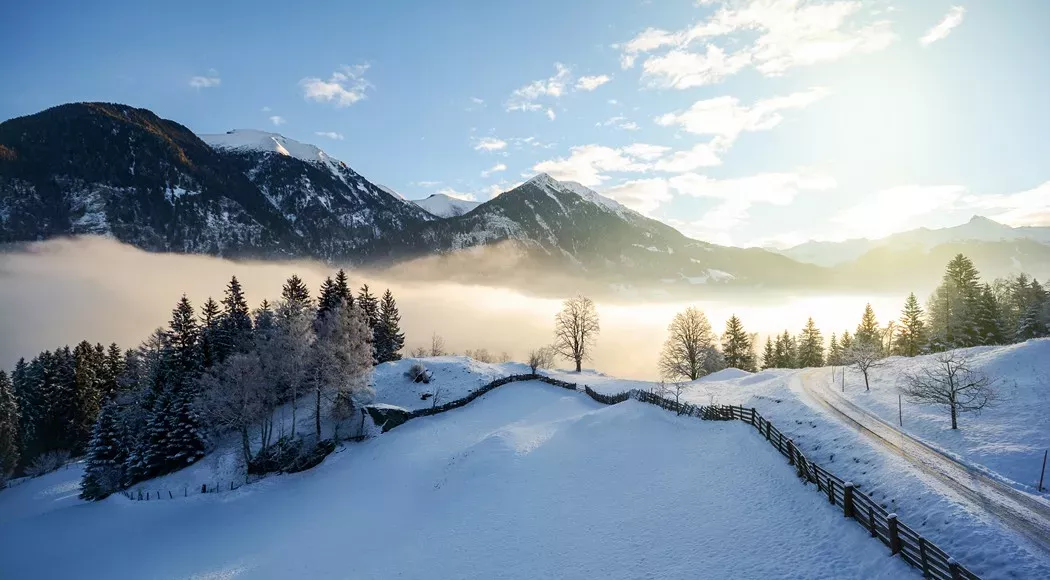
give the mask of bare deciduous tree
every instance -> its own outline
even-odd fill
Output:
[[[488,350],[484,348],[478,348],[480,349],[472,350],[468,349],[463,353],[469,358],[471,358],[479,362],[490,363],[494,362],[494,358]]]
[[[292,423],[291,428],[291,437],[295,438],[297,425],[298,398],[309,374],[309,355],[315,336],[313,331],[314,311],[303,304],[295,301],[282,300],[278,304],[276,312],[276,326],[273,338],[265,345],[269,352],[262,352],[263,356],[271,361],[278,380],[291,404]]]
[[[589,353],[600,330],[599,321],[595,306],[592,300],[581,295],[565,300],[561,313],[556,314],[555,323],[555,339],[553,347],[558,355],[575,362],[576,372],[580,372],[582,368],[582,361],[589,358]]]
[[[433,332],[429,356],[434,357],[447,355],[444,338],[439,335]]]
[[[409,354],[410,358],[420,358],[427,357],[429,352],[425,347],[421,346],[417,346],[411,350]]]
[[[665,381],[661,381],[657,384],[656,393],[662,397],[667,398],[673,398],[678,408],[677,413],[679,416],[682,412],[681,403],[681,397],[687,388],[687,382],[675,381],[668,383]]]
[[[866,341],[857,341],[843,354],[845,364],[854,367],[863,374],[865,383],[866,391],[870,391],[869,374],[871,370],[882,366],[881,358],[882,356],[879,344]]]
[[[551,368],[554,362],[555,352],[553,348],[549,346],[545,346],[537,349],[533,349],[529,353],[528,363],[533,374],[540,368]]]
[[[661,374],[664,378],[671,380],[683,379],[695,380],[718,368],[719,360],[724,368],[724,360],[714,347],[715,336],[705,315],[698,309],[690,307],[684,311],[676,314],[668,328],[669,335],[663,346],[659,362]]]
[[[208,424],[217,431],[234,430],[240,433],[243,459],[246,467],[250,465],[254,455],[251,442],[251,431],[254,426],[263,425],[263,419],[268,415],[266,402],[270,397],[264,391],[260,361],[257,353],[234,353],[201,379],[201,397]],[[265,439],[260,432],[260,444]]]
[[[998,396],[996,381],[980,371],[973,368],[970,360],[956,349],[936,355],[934,363],[926,365],[915,373],[907,375],[901,393],[911,401],[946,406],[950,412],[952,429],[957,429],[957,414],[964,412],[971,412],[977,414],[984,408],[994,404]]]

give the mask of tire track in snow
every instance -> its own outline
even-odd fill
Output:
[[[803,395],[804,402],[852,425],[866,437],[905,458],[923,473],[935,477],[973,505],[1005,526],[1029,539],[1034,544],[1050,554],[1050,505],[971,468],[901,431],[849,401],[813,383],[812,379],[813,371],[806,371],[791,378],[791,388]]]

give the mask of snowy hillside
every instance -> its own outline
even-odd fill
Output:
[[[295,577],[412,578],[683,578],[708,577],[907,578],[919,575],[799,482],[781,456],[743,424],[710,423],[679,417],[636,401],[605,408],[584,396],[539,383],[516,383],[497,389],[464,408],[412,422],[372,440],[344,447],[313,471],[271,478],[233,492],[157,502],[131,502],[119,496],[94,504],[56,503],[76,470],[57,473],[0,493],[0,559],[11,578],[291,578]],[[62,545],[62,558],[40,558],[44,545]],[[11,510],[12,505],[54,508]]]
[[[308,162],[326,162],[331,158],[318,147],[293,140],[279,134],[250,129],[238,129],[219,134],[204,134],[199,136],[203,141],[214,148],[221,149],[244,151],[273,152]]]
[[[437,217],[444,218],[454,217],[466,214],[478,206],[479,202],[464,200],[451,197],[445,194],[438,193],[421,200],[413,200],[414,203],[429,213]]]

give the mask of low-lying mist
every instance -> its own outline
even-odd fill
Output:
[[[324,278],[335,269],[315,262],[244,262],[205,256],[148,253],[109,239],[81,238],[42,242],[0,254],[0,368],[10,370],[18,358],[85,339],[94,342],[116,342],[123,348],[137,345],[155,328],[166,324],[176,302],[184,292],[197,307],[210,295],[219,300],[231,275],[238,276],[253,309],[264,299],[276,300],[287,277],[296,272],[316,292]],[[589,367],[611,375],[647,379],[655,378],[657,357],[672,315],[691,304],[705,311],[717,335],[721,333],[726,319],[735,312],[749,331],[765,335],[787,329],[798,333],[810,315],[825,334],[855,328],[866,302],[871,302],[882,324],[898,315],[904,296],[785,295],[748,293],[736,302],[722,293],[715,299],[705,299],[699,286],[696,300],[667,302],[639,298],[596,299],[602,329]],[[406,336],[406,352],[415,345],[429,345],[432,332],[441,335],[451,351],[484,348],[495,355],[505,350],[515,360],[523,360],[529,349],[550,343],[554,316],[561,306],[560,298],[531,296],[511,289],[450,282],[412,281],[412,264],[403,264],[389,274],[348,270],[355,291],[366,282],[376,295],[389,287],[397,299]]]

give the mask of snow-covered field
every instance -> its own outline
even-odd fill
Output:
[[[413,421],[375,439],[343,447],[315,470],[271,478],[233,492],[157,502],[133,502],[119,496],[91,505],[74,500],[76,468],[60,471],[0,493],[0,555],[4,578],[587,578],[685,578],[708,577],[903,578],[918,575],[798,480],[782,457],[742,424],[701,422],[633,401],[605,408],[584,396],[536,382],[506,384],[462,409]],[[61,546],[61,557],[45,557],[43,547]]]
[[[998,380],[999,400],[995,406],[983,410],[979,416],[964,414],[959,417],[959,430],[950,430],[950,419],[947,409],[903,400],[903,430],[962,461],[997,476],[1003,481],[1030,493],[1036,493],[1044,453],[1050,446],[1050,339],[1035,339],[1024,343],[1000,347],[977,347],[960,351],[971,357],[973,366]],[[933,362],[933,355],[910,359],[898,357],[887,359],[885,367],[875,369],[871,377],[871,392],[865,392],[862,375],[847,371],[844,394],[838,379],[832,387],[830,369],[820,369],[817,383],[828,388],[893,425],[898,426],[898,386],[903,384],[905,375]]]

